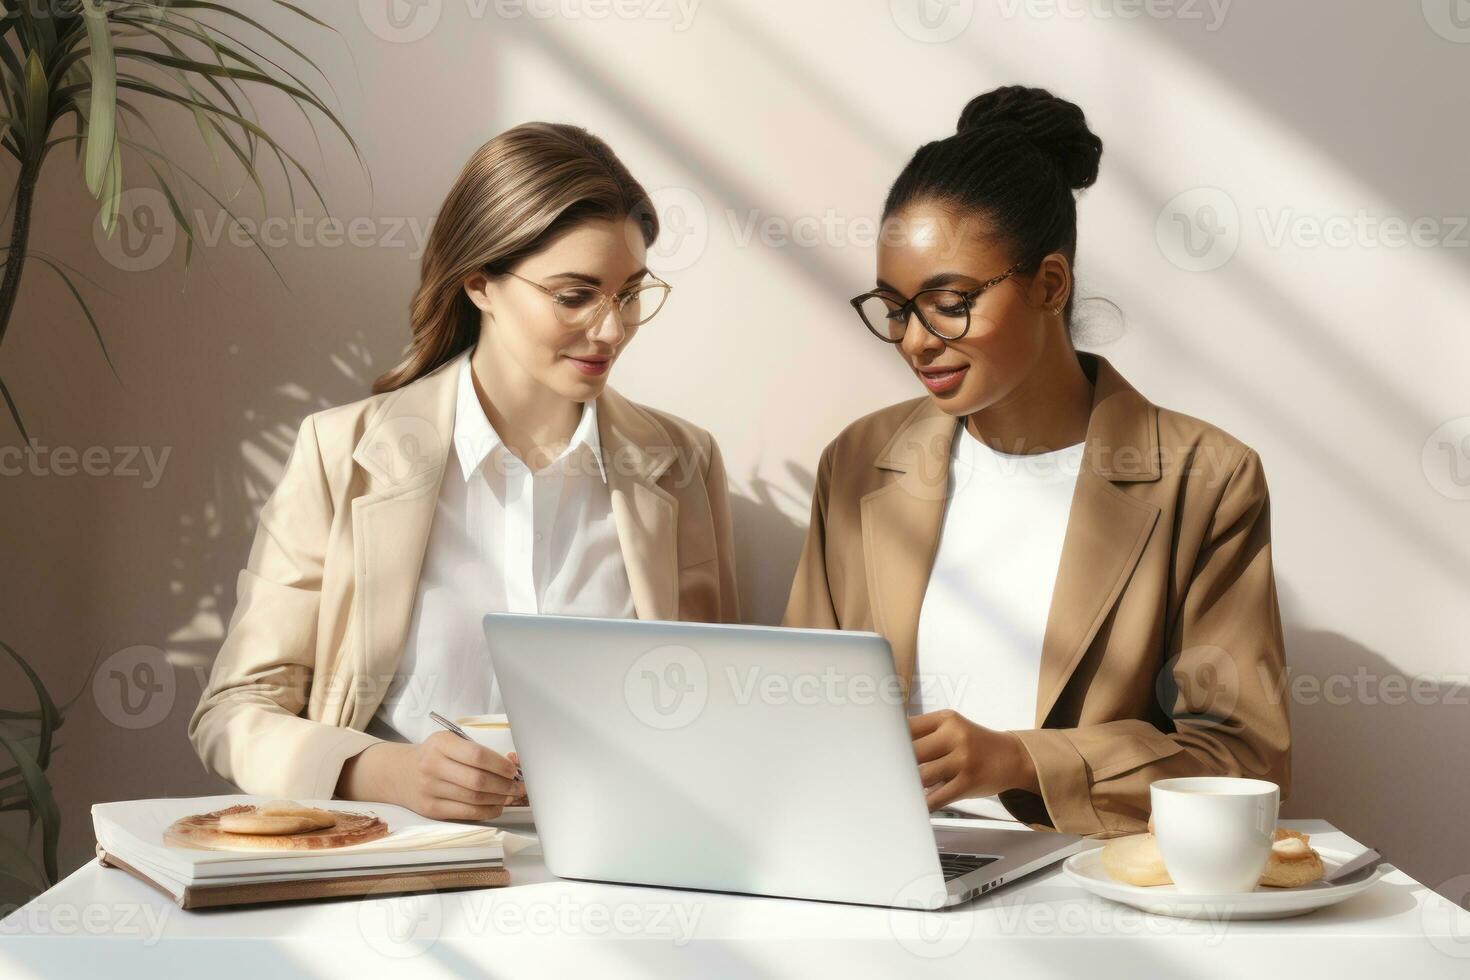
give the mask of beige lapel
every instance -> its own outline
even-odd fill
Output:
[[[1128,495],[1114,483],[1155,481],[1161,477],[1157,408],[1143,397],[1101,355],[1078,353],[1084,368],[1095,383],[1082,466],[1079,470],[1044,637],[1037,692],[1036,725],[1041,727],[1107,615],[1112,609],[1139,560],[1159,514],[1158,506]]]
[[[353,499],[355,589],[360,607],[354,620],[356,635],[346,647],[346,660],[338,667],[358,676],[354,683],[329,685],[324,697],[331,699],[323,714],[362,729],[367,724],[396,668],[405,642],[440,486],[451,450],[460,358],[455,358],[422,379],[393,393],[370,423],[352,457],[370,475],[369,492]],[[675,451],[662,425],[608,388],[599,400],[599,435],[605,458],[612,505],[636,611],[642,619],[677,619],[678,608],[676,500],[655,482],[675,459]]]
[[[328,693],[341,724],[363,729],[386,692],[403,650],[440,485],[451,446],[460,358],[456,357],[421,379],[392,393],[366,428],[352,455],[369,477],[368,492],[352,499],[356,603],[360,604],[353,618],[356,637],[346,645],[347,662],[340,665],[338,677],[357,675],[349,690],[339,683]]]
[[[599,433],[609,485],[611,505],[637,617],[646,620],[677,620],[679,612],[677,533],[677,500],[656,482],[676,459],[676,451],[666,431],[654,418],[608,387],[598,399]]]
[[[919,613],[937,548],[948,489],[950,451],[959,420],[943,412],[932,398],[924,398],[874,460],[877,467],[898,473],[897,478],[866,495],[859,501],[865,565],[874,630],[888,638],[906,699],[914,666]]]
[[[1074,494],[1043,645],[1038,687],[1036,724],[1040,727],[1138,561],[1159,509],[1122,493],[1113,482],[1159,479],[1157,409],[1133,389],[1102,356],[1079,352],[1078,357],[1095,384],[1082,467]],[[876,457],[874,465],[900,475],[861,500],[865,563],[875,629],[888,637],[906,697],[914,668],[919,614],[937,548],[948,488],[949,453],[959,420],[943,412],[931,398],[923,400]]]

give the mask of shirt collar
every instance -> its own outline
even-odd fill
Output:
[[[486,415],[474,388],[471,364],[472,349],[461,356],[453,437],[456,452],[464,478],[468,480],[492,453],[503,446],[503,442]],[[580,419],[566,450],[560,459],[564,460],[574,452],[590,452],[596,462],[599,475],[606,485],[607,476],[601,450],[596,399],[584,403]]]

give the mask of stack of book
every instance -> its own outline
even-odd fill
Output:
[[[372,841],[321,850],[221,850],[178,847],[164,843],[164,831],[177,819],[242,804],[262,804],[268,799],[247,794],[204,797],[147,799],[93,804],[92,816],[100,864],[124,870],[155,887],[185,909],[331,897],[493,887],[510,883],[503,856],[528,842],[484,824],[436,821],[395,805],[339,800],[299,802],[324,809],[376,815],[388,825],[388,835]]]

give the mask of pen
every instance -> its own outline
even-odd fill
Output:
[[[429,712],[431,718],[442,727],[464,739],[471,741],[476,741],[464,731],[460,726],[434,711]],[[516,775],[517,780],[524,781],[521,767],[517,764]]]

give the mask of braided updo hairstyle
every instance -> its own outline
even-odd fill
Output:
[[[1060,252],[1075,268],[1076,208],[1073,192],[1090,186],[1097,180],[1103,141],[1090,130],[1080,107],[1039,87],[1004,86],[977,96],[964,107],[953,135],[920,146],[891,187],[883,208],[884,219],[915,201],[930,201],[960,213],[977,212],[987,219],[992,231],[1010,244],[1014,261],[1019,262],[1023,273],[1034,273],[1047,253]],[[1063,316],[1070,325],[1075,289],[1069,295]]]

